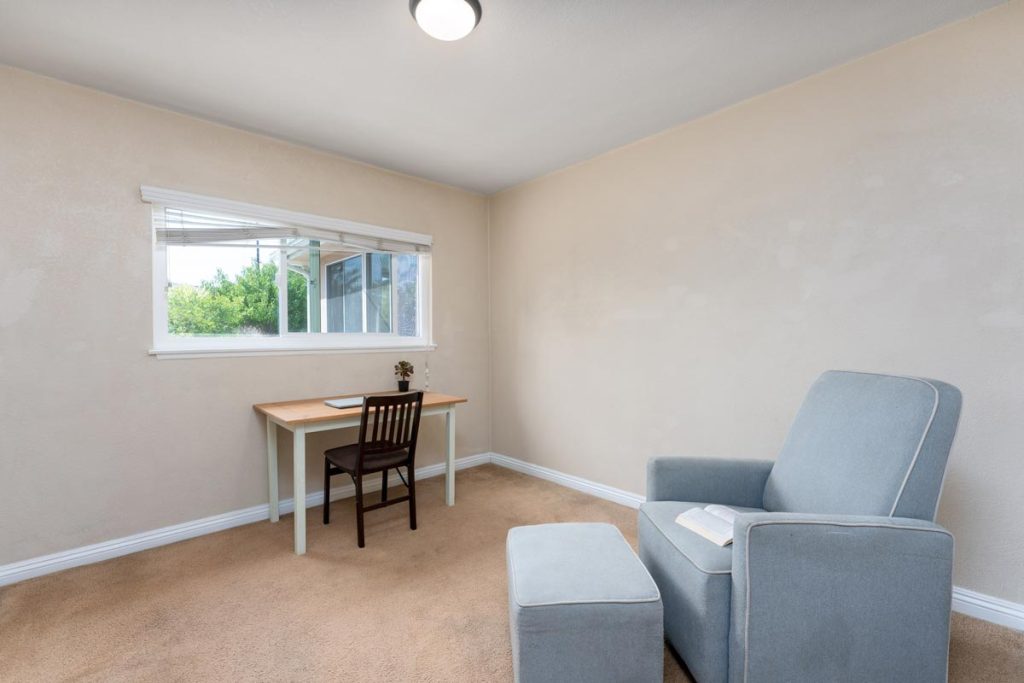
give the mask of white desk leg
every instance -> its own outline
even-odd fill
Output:
[[[279,503],[278,470],[277,426],[268,416],[266,420],[268,465],[269,499],[269,506],[270,522],[279,522]]]
[[[306,439],[305,430],[301,427],[297,427],[294,432],[293,453],[293,487],[294,509],[294,551],[298,556],[306,553],[306,509],[305,505],[306,489],[305,481],[306,461],[305,453]]]
[[[453,408],[449,408],[446,412],[446,441],[447,445],[446,462],[446,479],[445,498],[447,506],[453,506],[455,503],[455,417]]]

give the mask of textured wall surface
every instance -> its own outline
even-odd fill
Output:
[[[957,584],[1011,600],[1023,601],[1024,528],[1017,522],[1024,466],[1024,191],[1024,2],[1019,1],[487,199],[0,66],[0,564],[265,502],[264,435],[251,403],[392,386],[391,365],[404,356],[421,368],[429,354],[368,354],[165,360],[151,358],[150,208],[138,200],[138,185],[149,184],[434,234],[434,333],[440,347],[429,355],[432,388],[471,397],[458,417],[458,455],[492,450],[642,493],[646,458],[657,453],[773,458],[808,385],[826,368],[930,375],[959,385],[966,405],[939,516],[957,535]],[[441,421],[426,420],[420,463],[441,461]],[[290,495],[290,442],[282,438],[281,493]],[[311,453],[345,436],[312,436]],[[319,487],[319,462],[310,457],[309,489]]]
[[[0,416],[0,564],[255,505],[266,501],[265,434],[252,403],[393,387],[392,364],[405,356],[422,371],[427,352],[158,360],[146,354],[152,343],[150,207],[139,200],[139,185],[147,184],[433,234],[434,333],[438,348],[429,354],[432,389],[470,397],[470,403],[459,409],[456,445],[459,456],[489,449],[489,374],[487,312],[487,205],[484,197],[354,163],[341,158],[153,108],[8,68],[0,68]],[[425,418],[419,464],[442,461],[443,420]],[[291,496],[290,439],[281,438],[281,492]],[[354,436],[335,432],[312,436],[308,450],[314,454]],[[309,490],[320,487],[323,462],[309,456]]]
[[[962,387],[966,401],[938,519],[957,535],[956,584],[1010,600],[1023,601],[1024,526],[1019,523],[1024,456],[1024,3],[1016,2],[494,196],[491,207],[493,450],[636,492],[644,491],[644,463],[653,453],[773,458],[803,395],[820,371],[839,368],[937,377]]]

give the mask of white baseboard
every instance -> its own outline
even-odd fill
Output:
[[[480,465],[488,464],[492,461],[490,452],[455,459],[455,466],[456,471]],[[416,469],[416,476],[417,480],[443,475],[445,471],[445,463],[442,462]],[[353,484],[331,488],[330,497],[332,501],[355,496],[355,488]],[[306,508],[323,505],[323,491],[306,494]],[[294,498],[282,499],[279,503],[279,512],[282,514],[294,511]],[[374,492],[380,490],[381,484],[380,480],[369,480],[364,487],[365,492]],[[390,479],[391,485],[396,485],[399,481],[397,476],[391,475]],[[269,510],[268,506],[262,506],[268,508],[267,514],[264,518],[269,517]]]
[[[0,587],[74,567],[97,562],[231,528],[269,519],[269,505],[264,504],[100,543],[0,566]],[[484,453],[456,459],[456,470],[490,463],[551,482],[635,509],[645,500],[644,496],[497,453]],[[1024,631],[1024,605],[997,598],[959,587],[953,587],[953,609],[966,615],[1018,630]],[[445,472],[444,462],[416,469],[418,480],[438,476]],[[354,487],[350,484],[331,490],[331,501],[354,496]],[[306,495],[307,508],[323,504],[323,491]],[[294,511],[294,499],[280,500],[280,513]],[[369,482],[367,491],[379,490],[380,482]]]
[[[644,496],[588,480],[504,455],[491,453],[491,463],[536,477],[622,505],[636,509],[646,500]]]
[[[964,588],[953,586],[953,610],[969,616],[1021,631],[1024,631],[1024,605],[983,594]]]
[[[0,586],[7,585],[83,565],[95,563],[144,550],[266,519],[269,517],[269,504],[264,504],[154,530],[12,563],[0,566]]]
[[[268,519],[269,515],[269,503],[246,508],[107,541],[0,566],[0,587],[74,567],[98,562],[144,550]],[[485,453],[456,459],[456,470],[489,463],[491,454]],[[417,468],[417,479],[424,479],[444,474],[445,464],[439,463]],[[331,501],[354,496],[354,486],[350,484],[331,489]],[[320,491],[306,495],[306,508],[322,505],[324,492]],[[280,499],[279,510],[282,514],[294,511],[294,498]],[[380,490],[379,480],[367,482],[366,491]]]

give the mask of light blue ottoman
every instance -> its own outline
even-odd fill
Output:
[[[517,527],[510,530],[507,537],[510,625],[515,680],[520,683],[560,682],[659,682],[663,680],[663,616],[660,590],[615,525],[592,523],[568,523]]]

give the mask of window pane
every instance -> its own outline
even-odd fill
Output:
[[[308,332],[308,293],[309,285],[307,276],[303,273],[289,269],[288,276],[288,332]]]
[[[362,290],[362,256],[355,256],[328,265],[326,269],[327,332],[343,332],[358,333],[363,331]]]
[[[343,262],[343,297],[344,323],[342,331],[357,333],[363,331],[363,311],[362,290],[363,286],[362,261],[361,257],[353,257]]]
[[[373,253],[366,256],[368,270],[367,285],[367,332],[374,333],[391,333],[391,255],[384,253]]]
[[[289,253],[289,269],[308,276],[307,257],[312,263],[321,258],[327,264],[316,269],[323,274],[323,331],[331,333],[354,333],[395,334],[408,337],[418,336],[420,332],[418,319],[420,258],[417,254],[370,253],[347,256],[333,251],[307,246],[301,252]],[[301,283],[290,281],[289,312],[303,292],[316,301],[317,289],[315,282],[302,290]],[[316,332],[314,321],[311,317],[306,329],[311,332]],[[303,331],[297,327],[290,324],[291,331]]]
[[[278,331],[278,299],[276,249],[260,249],[256,240],[233,246],[167,246],[167,283],[168,333],[185,336],[206,335],[276,335]]]
[[[304,240],[289,240],[284,252],[287,259],[288,275],[288,332],[293,333],[301,333],[312,331],[313,326],[319,324],[319,310],[320,304],[315,285],[311,285],[311,278],[315,279],[318,275],[319,267],[319,252],[318,243]]]
[[[396,290],[397,295],[396,318],[397,333],[401,336],[418,336],[417,306],[419,257],[415,254],[398,254],[393,257],[397,283]]]

